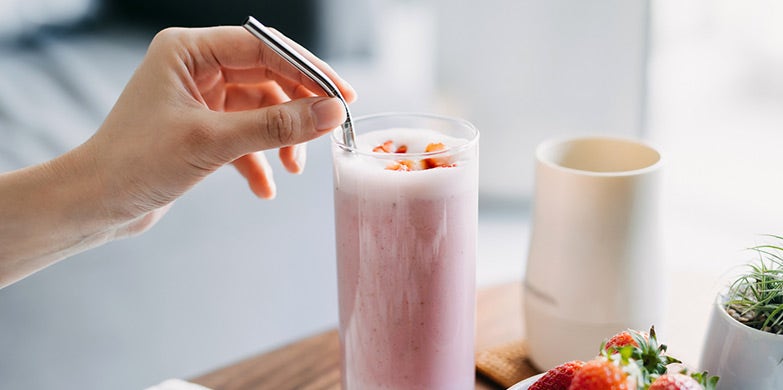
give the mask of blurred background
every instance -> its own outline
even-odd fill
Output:
[[[248,14],[282,31],[330,62],[359,92],[353,115],[390,111],[426,111],[465,117],[481,130],[481,187],[478,286],[522,280],[526,255],[535,145],[547,138],[585,133],[643,138],[660,148],[666,161],[663,202],[667,267],[679,275],[716,281],[708,287],[668,291],[668,299],[692,298],[695,310],[670,321],[670,325],[688,323],[696,335],[680,332],[681,338],[698,337],[705,328],[708,307],[726,272],[749,259],[742,249],[757,244],[763,233],[782,234],[783,190],[779,172],[783,164],[783,5],[775,0],[695,0],[686,2],[635,0],[485,0],[314,0],[260,1],[1,0],[0,5],[0,172],[49,160],[84,141],[97,129],[142,57],[154,32],[166,26],[240,25]],[[256,200],[237,173],[224,168],[182,198],[156,227],[142,236],[112,243],[64,261],[0,291],[0,389],[140,389],[171,377],[188,378],[335,326],[337,318],[330,151],[327,138],[310,144],[307,170],[300,176],[288,176],[275,161],[279,195],[275,201]],[[678,351],[688,361],[698,357],[698,351]]]

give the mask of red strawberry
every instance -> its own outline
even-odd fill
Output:
[[[634,339],[628,331],[623,331],[611,337],[606,343],[605,346],[605,350],[610,350],[613,348],[619,349],[620,348],[627,345],[631,345],[639,347],[638,343]]]
[[[575,373],[579,371],[585,363],[581,361],[575,360],[563,364],[548,371],[537,381],[529,387],[529,390],[568,390]]]
[[[577,372],[572,381],[569,390],[635,390],[635,386],[630,388],[627,375],[622,369],[610,361],[603,358],[599,358],[588,362]]]
[[[690,376],[683,374],[664,374],[656,379],[648,389],[649,390],[704,390],[704,387],[695,379]]]

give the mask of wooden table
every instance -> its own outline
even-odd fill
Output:
[[[307,390],[340,389],[339,337],[335,329],[310,337],[273,351],[250,358],[193,379],[190,381],[218,390],[273,389],[277,390],[296,389]],[[480,351],[522,338],[521,282],[514,282],[479,290],[477,297],[477,329],[476,350]],[[476,389],[501,389],[479,376],[476,381]]]

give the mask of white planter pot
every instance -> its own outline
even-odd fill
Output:
[[[730,316],[723,307],[727,297],[720,295],[714,304],[702,353],[700,369],[720,377],[717,389],[729,390],[742,389],[765,390],[778,390],[783,389],[783,335],[776,335],[749,327],[739,322]]]

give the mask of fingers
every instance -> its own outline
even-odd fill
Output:
[[[238,111],[251,110],[259,108],[283,103],[290,100],[287,94],[283,91],[279,85],[271,81],[259,84],[247,85],[241,85],[231,84],[226,86],[224,99],[224,111]]]
[[[288,96],[281,90],[280,86],[273,82],[267,82],[262,84],[250,85],[228,85],[226,89],[225,111],[240,111],[254,109],[279,104],[288,100]],[[279,156],[282,164],[288,172],[295,174],[299,174],[303,171],[306,160],[306,144],[301,144],[297,145],[280,147]],[[305,90],[291,93],[294,98],[299,98],[311,96],[310,92]]]
[[[306,149],[307,143],[283,147],[279,151],[279,157],[283,165],[288,172],[295,174],[301,174],[304,169],[306,161]]]
[[[347,102],[350,103],[356,100],[357,95],[354,89],[344,80],[324,61],[313,54],[305,48],[273,28],[271,30],[288,44],[326,74],[326,76],[334,82]],[[300,73],[300,79],[308,77]],[[324,96],[319,93],[319,95]]]
[[[195,154],[212,165],[223,164],[231,161],[247,180],[253,192],[261,198],[273,198],[276,192],[271,169],[264,155],[256,152],[280,147],[281,162],[288,171],[299,174],[304,167],[307,152],[304,143],[325,134],[345,121],[346,113],[342,103],[337,99],[310,96],[326,94],[318,85],[241,27],[216,27],[200,29],[168,29],[158,35],[149,50],[171,60],[183,70],[182,78],[193,95],[212,110],[202,110],[190,119],[196,122],[196,134],[189,143]],[[356,100],[356,92],[332,68],[299,45],[278,33],[280,37],[309,60],[337,85],[347,102]]]
[[[276,186],[273,179],[273,173],[270,165],[262,152],[255,152],[243,156],[233,161],[233,165],[246,180],[253,193],[260,198],[265,199],[273,199],[276,195]]]
[[[200,52],[199,57],[206,61],[213,61],[214,68],[222,70],[224,79],[235,81],[260,81],[272,79],[278,80],[282,77],[305,86],[309,90],[324,97],[325,92],[312,80],[303,74],[243,28],[238,26],[223,26],[209,28],[193,29],[196,49]],[[356,99],[356,93],[350,85],[339,77],[337,73],[323,61],[290,39],[275,31],[287,43],[302,54],[322,71],[328,77],[333,80],[347,101],[351,102]]]
[[[298,145],[282,147],[279,151],[279,157],[283,165],[288,172],[295,174],[301,174],[304,170],[306,159],[306,142]],[[300,90],[295,91],[290,96],[295,99],[303,98],[309,96],[309,92]]]
[[[212,122],[217,128],[217,146],[224,149],[215,152],[221,155],[233,155],[238,157],[247,153],[303,143],[318,137],[337,127],[345,121],[346,115],[343,105],[337,98],[310,97],[296,100],[285,103],[257,109],[238,112],[228,112],[224,113],[212,112]]]
[[[249,87],[247,86],[254,87],[260,84],[268,84],[273,82],[281,88],[286,95],[292,98],[315,96],[325,96],[324,93],[315,94],[305,86],[296,81],[290,80],[283,77],[279,77],[269,82],[269,77],[249,78],[239,78],[227,78],[227,82],[232,81],[226,86]],[[248,76],[247,72],[243,77]]]
[[[222,98],[225,99],[214,107],[222,107],[223,109],[210,108],[217,111],[239,111],[259,108],[286,102],[292,99],[296,99],[315,96],[314,94],[301,85],[294,86],[289,90],[284,83],[283,85],[273,81],[269,81],[259,84],[232,84],[226,85]]]

